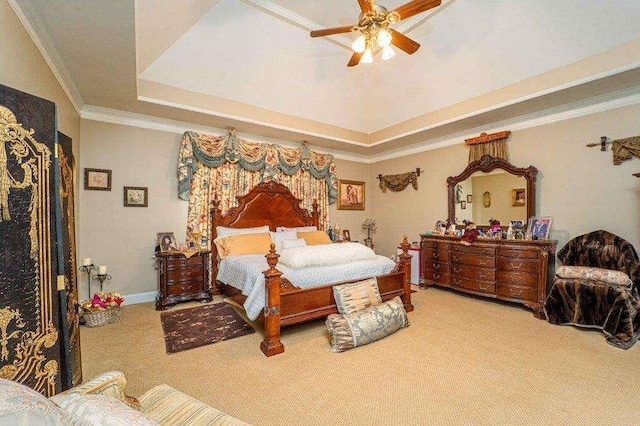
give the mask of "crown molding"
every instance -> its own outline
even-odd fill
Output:
[[[171,133],[182,134],[187,131],[191,131],[219,136],[223,136],[228,134],[228,129],[205,126],[174,120],[156,117],[113,109],[89,105],[85,105],[80,115],[82,119],[160,131]],[[332,154],[336,159],[358,162],[366,164],[368,156],[362,155],[310,145],[317,152]],[[301,142],[289,141],[272,138],[246,133],[238,132],[237,134],[240,138],[263,143],[275,143],[291,147],[299,147]]]
[[[50,38],[49,34],[44,25],[37,15],[27,3],[20,5],[17,0],[7,0],[25,29],[38,49],[73,106],[79,116],[84,105],[83,100],[68,71],[61,57]]]
[[[493,123],[488,126],[482,126],[444,137],[413,145],[409,147],[393,150],[370,156],[366,162],[371,163],[412,155],[427,151],[464,143],[464,140],[475,136],[482,132],[489,133],[497,132],[507,128],[512,132],[559,122],[638,104],[640,104],[640,85],[638,87],[624,90],[557,107],[507,120]]]

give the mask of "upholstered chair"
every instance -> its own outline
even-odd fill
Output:
[[[626,349],[634,345],[640,335],[640,299],[637,288],[640,284],[640,262],[635,249],[630,243],[622,238],[604,230],[599,230],[573,238],[556,255],[562,264],[557,270],[553,285],[546,299],[544,309],[549,322],[558,325],[571,325],[600,329],[605,333],[607,342],[615,346]]]

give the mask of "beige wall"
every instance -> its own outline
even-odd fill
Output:
[[[610,150],[604,153],[597,148],[585,148],[586,143],[599,141],[600,137],[605,135],[613,139],[639,135],[638,118],[640,114],[640,104],[583,117],[513,132],[508,142],[511,162],[520,167],[534,166],[538,168],[536,214],[554,217],[550,238],[558,240],[559,248],[574,236],[599,229],[604,229],[621,236],[640,249],[640,180],[631,175],[640,171],[640,161],[636,158],[614,167]],[[467,166],[468,150],[462,144],[372,164],[371,173],[393,174],[407,172],[420,167],[425,171],[419,178],[419,191],[408,188],[399,193],[382,193],[379,189],[370,193],[373,207],[372,216],[378,220],[377,252],[386,255],[393,253],[395,246],[403,234],[408,234],[411,240],[419,239],[418,234],[432,227],[436,221],[447,217],[447,177],[459,174]]]
[[[59,130],[72,138],[75,146],[78,146],[80,137],[80,120],[79,116],[42,56],[25,29],[6,0],[0,0],[0,59],[0,83],[27,93],[46,99],[55,103],[57,108]]]
[[[185,239],[188,203],[177,198],[177,164],[182,134],[178,134],[86,120],[82,121],[82,158],[81,169],[88,167],[112,170],[112,191],[82,191],[80,214],[83,226],[80,234],[81,248],[78,258],[91,257],[95,264],[106,265],[113,278],[104,288],[119,291],[126,295],[157,291],[157,278],[153,262],[149,260],[153,255],[157,232],[167,231],[174,232],[179,242]],[[335,204],[330,207],[331,226],[338,223],[342,229],[351,229],[352,238],[360,238],[359,228],[371,206],[366,204],[366,211],[336,210]],[[147,208],[123,207],[123,186],[135,186],[148,187],[149,204]],[[367,164],[336,160],[336,167],[342,179],[367,181]],[[82,287],[86,293],[86,284],[81,280]]]

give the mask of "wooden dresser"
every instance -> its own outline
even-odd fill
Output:
[[[208,270],[210,251],[205,250],[188,258],[178,252],[170,252],[156,253],[156,258],[158,273],[158,295],[156,299],[156,310],[164,310],[179,302],[191,300],[199,300],[203,302],[210,302],[212,297],[209,282],[209,274]]]
[[[522,240],[479,239],[468,246],[462,245],[459,237],[435,235],[421,235],[422,272],[423,286],[436,285],[482,296],[520,303],[532,309],[536,318],[544,318],[542,309],[547,292],[547,284],[548,274],[554,274],[554,249],[555,241],[545,240],[530,241]]]

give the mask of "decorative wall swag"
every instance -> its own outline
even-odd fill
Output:
[[[501,158],[508,161],[508,154],[506,140],[510,137],[511,131],[502,131],[492,134],[482,133],[477,137],[466,139],[465,142],[470,148],[469,155],[469,163],[479,160],[485,155],[489,155],[496,158]]]
[[[623,161],[629,160],[633,158],[633,156],[640,158],[640,136],[632,137],[610,141],[607,141],[607,136],[601,136],[601,139],[600,143],[590,143],[585,146],[590,147],[600,146],[602,151],[606,151],[606,145],[610,144],[612,145],[613,163],[615,165],[621,165]]]
[[[380,180],[379,187],[381,188],[382,192],[386,192],[388,189],[394,192],[399,192],[404,190],[410,183],[416,191],[418,188],[418,184],[417,177],[419,177],[421,172],[421,168],[417,168],[415,172],[411,172],[402,174],[394,175],[384,175],[379,174],[377,178]]]

